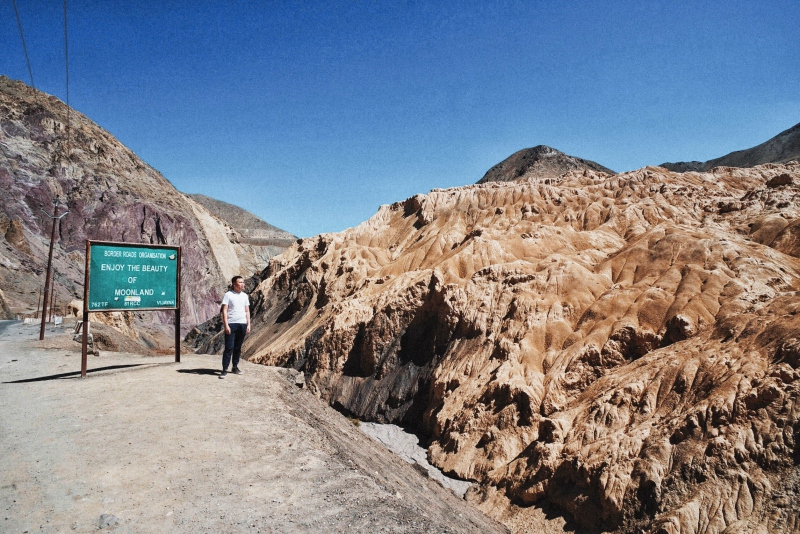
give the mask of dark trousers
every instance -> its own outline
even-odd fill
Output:
[[[243,323],[229,323],[231,334],[225,334],[225,346],[222,363],[223,370],[227,370],[228,366],[231,362],[231,357],[233,357],[233,368],[237,368],[240,359],[241,349],[246,333],[247,325]]]

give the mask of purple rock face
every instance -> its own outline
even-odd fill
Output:
[[[0,212],[0,284],[9,313],[31,311],[36,307],[45,270],[52,221],[45,213],[52,213],[55,196],[60,198],[59,212],[70,211],[61,221],[54,254],[56,303],[82,298],[85,244],[86,239],[137,243],[178,245],[182,247],[182,326],[185,331],[217,314],[224,284],[224,277],[212,253],[204,231],[188,200],[163,177],[108,133],[79,113],[70,112],[69,158],[67,158],[66,107],[59,100],[4,77],[0,77],[0,185],[5,197]],[[137,320],[143,323],[172,323],[172,312],[140,314]]]

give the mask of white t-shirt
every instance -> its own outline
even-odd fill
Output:
[[[245,324],[247,323],[246,309],[249,307],[249,297],[246,293],[242,292],[237,293],[233,291],[227,291],[222,300],[222,305],[227,305],[228,309],[228,324],[240,323]]]

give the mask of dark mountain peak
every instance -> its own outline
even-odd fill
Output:
[[[534,147],[521,150],[513,154],[490,169],[478,183],[483,183],[497,181],[511,181],[526,177],[557,177],[569,171],[586,169],[609,174],[616,174],[615,172],[595,162],[571,156],[551,147],[544,145],[539,145]]]

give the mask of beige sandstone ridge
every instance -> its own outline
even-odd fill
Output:
[[[0,75],[0,185],[6,195],[0,210],[0,315],[33,315],[43,285],[52,222],[43,212],[52,213],[54,197],[59,196],[62,203],[58,213],[70,212],[62,220],[54,252],[56,304],[62,307],[71,300],[83,298],[85,239],[164,245],[182,246],[182,326],[187,329],[216,315],[228,281],[233,274],[248,277],[262,270],[277,249],[240,242],[238,232],[226,221],[214,215],[200,203],[176,190],[160,173],[142,161],[124,145],[85,116],[73,110],[70,114],[70,132],[67,136],[66,107],[60,100]],[[162,322],[168,326],[166,340],[172,344],[171,328],[173,313],[139,314],[94,315],[91,319],[105,322],[129,334],[134,320],[140,327],[152,323],[156,333]]]
[[[272,260],[253,296],[254,329],[244,348],[249,361],[302,369],[310,389],[339,409],[363,419],[401,424],[429,439],[429,460],[447,473],[479,482],[466,498],[516,530],[525,531],[525,518],[536,509],[557,510],[578,530],[693,534],[800,531],[800,429],[798,393],[800,382],[800,211],[798,203],[800,163],[678,174],[653,166],[615,176],[583,170],[559,176],[437,190],[382,208],[369,220],[347,231],[302,240]]]

